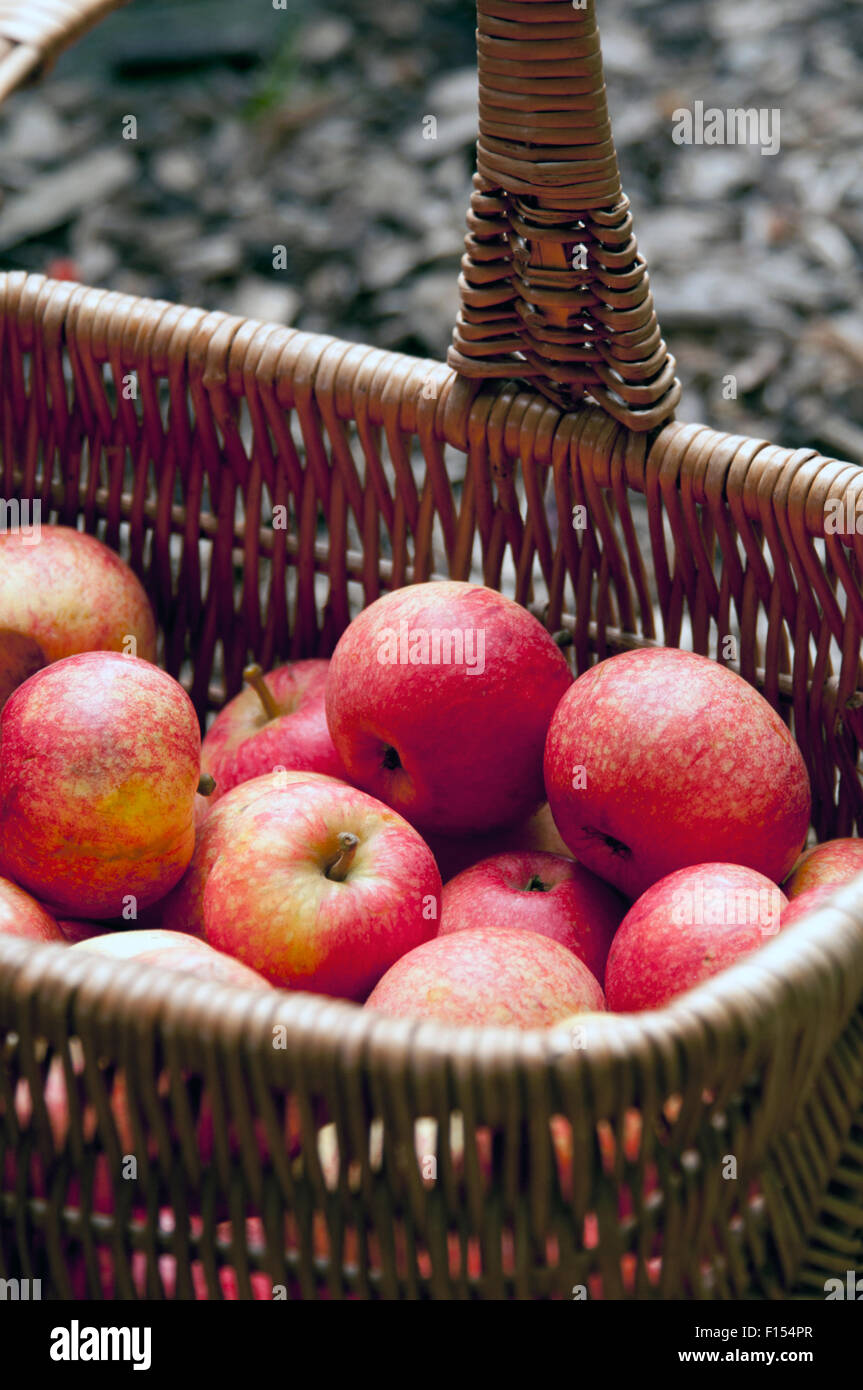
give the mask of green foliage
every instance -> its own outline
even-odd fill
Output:
[[[276,110],[283,103],[299,75],[300,65],[294,42],[293,35],[289,33],[279,46],[270,62],[262,69],[254,91],[243,109],[243,117],[251,122],[257,120]]]

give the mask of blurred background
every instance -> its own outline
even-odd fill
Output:
[[[126,292],[221,309],[435,358],[445,354],[457,305],[456,285],[476,135],[475,12],[471,0],[287,0],[280,10],[267,0],[133,0],[63,58],[43,85],[10,99],[0,116],[0,267],[43,271]],[[625,190],[632,200],[638,241],[648,260],[658,315],[686,388],[678,416],[863,463],[863,6],[848,0],[598,0],[607,83]],[[746,147],[679,147],[672,141],[672,112],[700,100],[707,106],[780,109],[781,149],[774,157]],[[423,139],[423,117],[436,116],[437,140]],[[736,399],[722,385],[730,373],[736,378]],[[286,249],[274,268],[274,246]]]

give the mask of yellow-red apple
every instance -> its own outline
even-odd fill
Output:
[[[156,657],[156,627],[152,608],[137,575],[110,549],[93,536],[70,528],[45,524],[35,529],[32,535],[19,530],[0,533],[0,629],[32,640],[46,663],[87,651],[105,650],[123,652],[153,662]],[[0,672],[3,665],[3,641],[0,635]]]
[[[168,892],[184,872],[193,852],[195,795],[200,773],[200,732],[192,703],[178,682],[148,662],[114,653],[96,652],[66,658],[36,673],[7,702],[0,716],[0,870],[38,897],[51,910],[61,915],[101,919],[120,918],[133,898],[139,910]]]
[[[413,827],[387,805],[336,779],[311,780],[312,774],[297,774],[298,781],[266,791],[233,824],[230,842],[223,845],[210,870],[202,893],[206,940],[242,960],[278,985],[361,1001],[388,967],[408,950],[434,936],[439,923],[441,883],[432,853]],[[206,832],[220,812],[216,806],[205,824]]]
[[[807,890],[820,885],[837,887],[850,881],[858,874],[863,873],[863,840],[855,837],[850,837],[825,841],[805,852],[795,864],[783,887],[788,899],[793,899]]]
[[[211,869],[222,849],[232,843],[238,823],[261,798],[275,791],[286,789],[299,781],[335,781],[323,774],[281,771],[254,778],[233,788],[221,799],[196,797],[196,830],[194,851],[187,870],[172,891],[146,911],[141,925],[204,936],[203,900],[204,888]]]

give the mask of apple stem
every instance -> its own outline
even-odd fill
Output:
[[[325,868],[325,876],[332,881],[343,882],[353,860],[359,841],[358,836],[350,832],[341,832],[338,837],[339,853]]]
[[[281,712],[273,694],[266,682],[262,668],[259,664],[254,663],[247,666],[243,672],[243,679],[257,694],[268,720],[279,718]]]
[[[541,878],[537,875],[533,875],[526,886],[526,891],[547,891],[547,886]]]
[[[217,784],[215,779],[208,773],[202,773],[200,777],[197,789],[198,793],[205,797],[209,797],[215,791]]]

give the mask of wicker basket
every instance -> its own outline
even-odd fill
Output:
[[[862,539],[828,533],[828,502],[841,497],[854,515],[863,473],[849,464],[669,420],[679,393],[632,236],[609,131],[593,10],[558,0],[480,0],[480,144],[461,285],[463,305],[448,366],[278,327],[19,274],[0,275],[0,493],[42,499],[44,514],[98,532],[143,576],[159,616],[166,669],[186,680],[201,716],[237,689],[250,648],[261,662],[329,653],[352,613],[386,589],[442,573],[466,578],[478,553],[485,580],[541,611],[551,629],[572,628],[575,669],[618,651],[661,641],[725,659],[724,636],[739,638],[739,669],[792,724],[812,778],[817,835],[851,834],[860,823]],[[350,1005],[305,995],[248,993],[0,938],[0,1277],[40,1278],[51,1297],[254,1297],[405,1298],[658,1297],[823,1297],[824,1280],[863,1262],[863,876],[786,935],[661,1012],[605,1018],[581,1035],[453,1028],[379,1018]],[[46,3],[34,7],[0,2],[0,94],[8,92],[112,4]],[[53,1128],[45,1100],[63,1068],[69,1124]],[[651,538],[643,554],[632,511],[645,497]],[[590,271],[572,271],[574,243],[588,244]],[[455,450],[467,469],[460,490],[449,479]],[[118,389],[125,374],[137,373],[138,403]],[[587,529],[556,525],[584,505]],[[288,531],[267,524],[276,505],[287,507]],[[137,1159],[137,1179],[119,1177],[127,1154]]]

